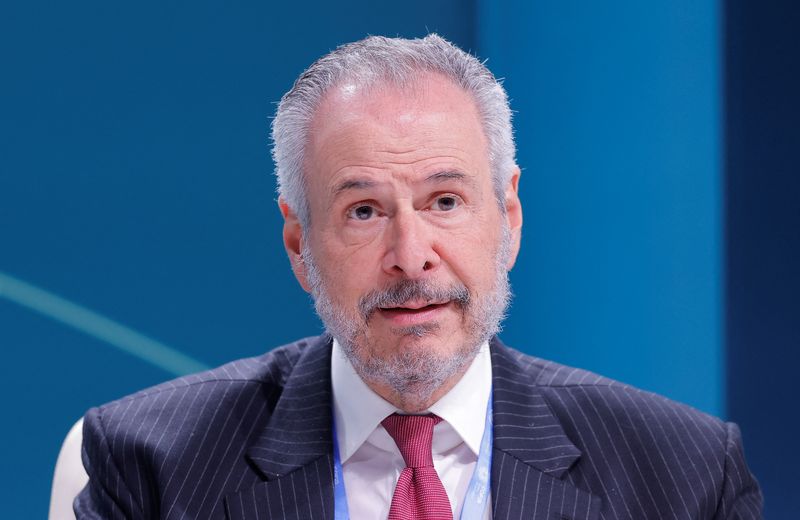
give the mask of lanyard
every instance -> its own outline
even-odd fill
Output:
[[[487,406],[485,424],[478,458],[465,497],[460,518],[462,520],[478,520],[482,518],[489,497],[490,485],[490,475],[493,439],[492,428],[492,398],[490,397]],[[335,421],[333,421],[333,456],[334,506],[335,520],[349,520],[349,515],[341,461],[336,430]]]

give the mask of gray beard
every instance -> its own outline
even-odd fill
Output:
[[[305,241],[301,252],[317,313],[328,331],[339,343],[356,372],[366,382],[373,382],[389,388],[402,400],[401,407],[405,410],[413,408],[415,403],[426,403],[443,384],[470,364],[484,343],[499,331],[511,298],[510,286],[506,267],[510,252],[511,238],[508,228],[504,225],[495,258],[495,277],[493,289],[483,297],[474,297],[463,284],[457,283],[447,287],[436,286],[430,282],[417,280],[401,280],[386,288],[372,291],[360,299],[357,317],[353,317],[333,302],[322,276]],[[454,353],[445,355],[426,349],[399,352],[386,358],[369,355],[366,333],[368,321],[377,308],[400,305],[412,299],[434,300],[452,300],[461,311],[468,340]],[[392,330],[399,335],[410,335],[421,338],[437,329],[437,325],[424,325]]]

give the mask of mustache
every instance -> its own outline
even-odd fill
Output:
[[[452,301],[463,310],[467,308],[471,301],[470,293],[466,286],[457,282],[445,287],[437,286],[428,281],[416,280],[401,280],[387,287],[371,291],[359,299],[358,309],[365,322],[369,320],[373,313],[381,308],[392,307],[399,307],[412,300],[435,301]]]

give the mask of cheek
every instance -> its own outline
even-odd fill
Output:
[[[492,286],[494,278],[496,261],[495,259],[500,237],[487,231],[477,232],[477,228],[469,231],[444,234],[440,239],[440,255],[457,277],[472,290],[482,290],[484,286]]]
[[[321,274],[328,283],[332,298],[344,305],[351,306],[357,303],[361,297],[378,286],[378,279],[380,263],[379,257],[374,254],[366,248],[351,249],[351,248],[332,247],[327,249],[322,249],[321,253],[325,259],[325,266],[321,270]]]

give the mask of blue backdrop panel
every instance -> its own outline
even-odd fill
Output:
[[[582,366],[689,403],[714,414],[723,411],[722,376],[720,137],[718,7],[715,2],[678,1],[634,2],[487,0],[479,2],[478,49],[495,72],[504,77],[515,110],[526,217],[522,254],[513,278],[517,295],[506,334],[539,355]]]

